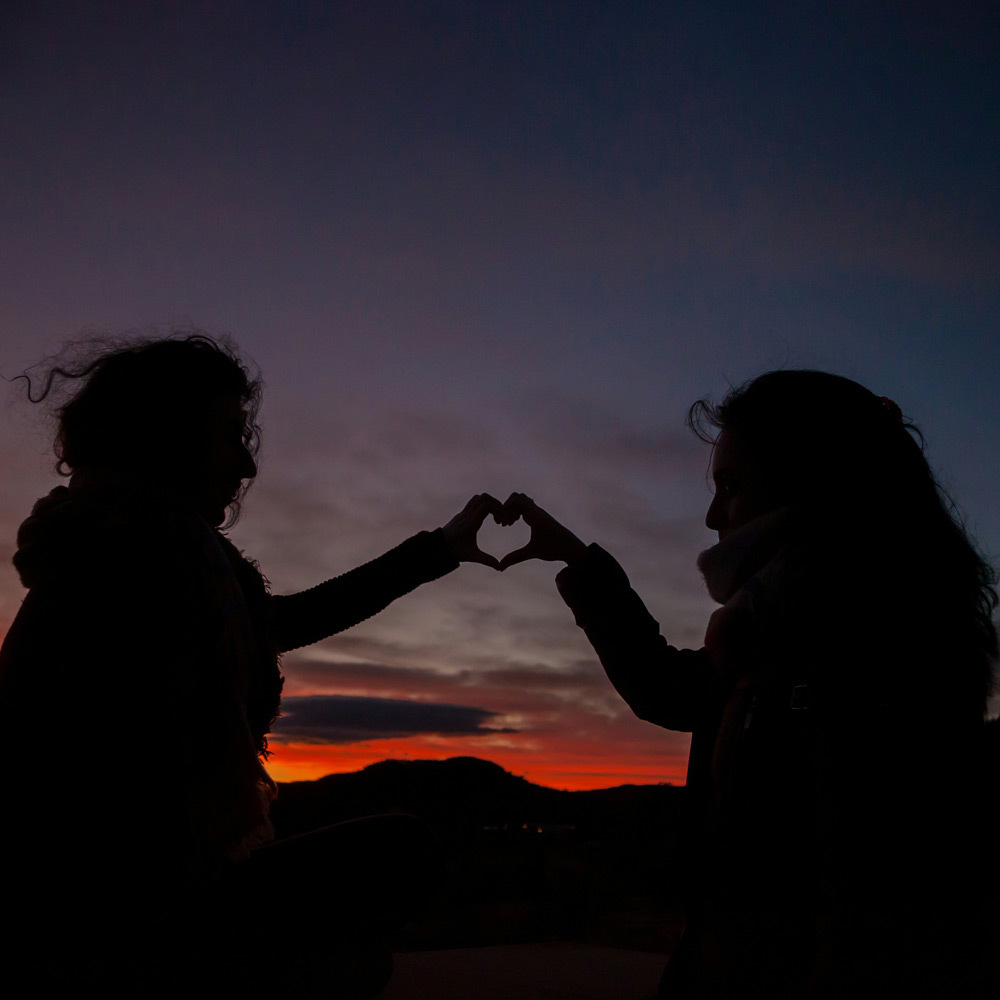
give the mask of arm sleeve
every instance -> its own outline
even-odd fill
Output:
[[[458,562],[449,549],[441,530],[420,532],[385,554],[357,568],[300,593],[271,598],[277,648],[283,652],[316,642],[372,617],[396,599],[424,583],[443,576],[457,568]]]
[[[668,644],[660,633],[659,626],[630,585],[625,573],[613,557],[596,545],[591,545],[582,559],[561,571],[556,578],[557,588],[596,651],[611,682],[638,717],[668,729],[687,732],[695,730],[717,709],[721,681],[706,650],[678,649]]]

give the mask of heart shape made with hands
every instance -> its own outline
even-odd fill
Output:
[[[516,550],[528,544],[531,534],[531,529],[524,520],[520,518],[509,526],[500,525],[489,515],[478,530],[477,537],[477,544],[481,551],[500,560],[507,554]]]

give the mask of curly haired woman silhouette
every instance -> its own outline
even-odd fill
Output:
[[[669,645],[615,560],[597,545],[587,546],[522,493],[505,502],[501,521],[523,517],[533,530],[528,546],[502,559],[502,568],[531,557],[567,562],[555,581],[618,691],[641,719],[692,735],[687,786],[691,820],[686,852],[687,927],[663,980],[661,995],[672,998],[912,996],[968,996],[984,985],[975,981],[982,865],[980,765],[985,711],[997,650],[995,573],[977,553],[931,473],[918,435],[894,403],[845,378],[816,371],[777,371],[732,390],[720,406],[701,400],[689,412],[690,425],[712,446],[715,493],[705,521],[720,540],[698,560],[709,591],[721,606],[709,620],[704,649],[682,650]]]
[[[415,821],[385,817],[266,847],[273,836],[267,813],[276,788],[261,763],[280,703],[279,654],[355,625],[409,591],[469,561],[498,566],[474,541],[481,522],[499,503],[480,494],[441,529],[416,535],[374,561],[298,595],[272,596],[261,573],[219,530],[256,474],[260,385],[229,347],[201,334],[104,346],[81,367],[53,366],[33,402],[69,390],[58,412],[56,454],[69,482],[40,499],[20,529],[15,563],[28,592],[0,652],[0,702],[8,743],[5,899],[20,915],[21,931],[8,966],[66,988],[96,978],[105,996],[118,990],[131,996],[220,988],[254,996],[281,984],[285,995],[297,995],[294,982],[317,946],[336,996],[370,996],[386,979],[377,930],[407,910],[425,880],[431,841]]]

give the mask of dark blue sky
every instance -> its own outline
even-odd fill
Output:
[[[83,332],[197,326],[230,335],[265,371],[265,450],[261,475],[234,536],[263,562],[278,591],[307,585],[375,554],[413,530],[442,523],[474,492],[525,490],[619,556],[672,640],[698,644],[710,606],[692,562],[712,538],[704,528],[706,454],[681,426],[690,401],[772,367],[822,367],[848,375],[893,398],[925,430],[930,455],[988,553],[1000,553],[1000,335],[1000,128],[1000,7],[979,3],[234,3],[13,3],[0,14],[0,370],[7,377]],[[498,743],[512,767],[527,745],[611,725],[628,759],[684,752],[660,732],[627,720],[551,586],[551,567],[525,566],[500,578],[471,566],[312,655],[340,666],[336,685],[303,663],[298,694],[431,698],[500,714],[498,724],[530,734]],[[33,497],[51,484],[44,429],[11,392],[0,447],[11,470],[0,499],[5,550]],[[9,622],[21,593],[11,570],[0,578],[0,617]],[[523,703],[511,701],[509,677],[518,676]]]

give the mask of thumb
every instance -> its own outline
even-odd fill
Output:
[[[485,565],[499,571],[503,568],[496,558],[492,555],[477,548],[474,552],[469,555],[465,561],[471,561]]]
[[[507,554],[500,560],[499,569],[502,571],[512,566],[535,557],[530,543]]]

